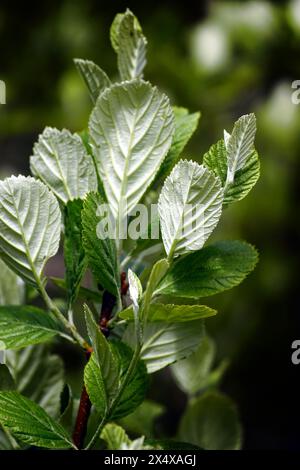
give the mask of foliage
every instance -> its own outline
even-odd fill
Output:
[[[137,18],[128,10],[116,17],[111,29],[111,41],[117,56],[119,76],[115,84],[94,62],[76,59],[75,64],[86,84],[94,104],[83,139],[77,134],[46,128],[35,145],[30,162],[33,177],[13,176],[0,182],[0,254],[10,276],[0,279],[0,346],[5,352],[5,365],[0,368],[0,423],[3,428],[0,443],[4,447],[36,446],[50,449],[99,447],[103,439],[108,449],[182,449],[193,448],[214,449],[235,449],[240,447],[240,426],[237,411],[230,399],[216,390],[226,367],[223,362],[213,371],[214,347],[205,334],[205,320],[217,313],[215,309],[199,303],[198,299],[237,286],[254,268],[257,261],[256,249],[243,241],[223,241],[204,246],[221,219],[223,207],[246,196],[257,180],[259,172],[258,156],[254,148],[255,118],[252,114],[240,117],[229,134],[205,155],[202,164],[179,158],[197,126],[200,115],[181,108],[172,108],[168,97],[143,78],[146,61],[147,42]],[[145,401],[150,374],[170,366],[179,386],[190,397],[178,430],[179,441],[153,440],[154,421],[160,413],[159,405]],[[63,405],[62,395],[63,375],[61,361],[38,343],[51,343],[63,339],[75,344],[86,352],[88,360],[83,372],[84,386],[79,405],[70,388],[68,403]],[[150,239],[147,249],[157,245],[164,254],[155,262],[142,264],[143,269],[135,269],[136,262],[144,257],[143,247],[136,248],[143,240],[144,232],[137,237],[135,249],[124,238],[123,225],[137,215],[138,203],[147,209],[157,199],[160,230],[157,238]],[[66,272],[65,279],[56,281],[65,291],[66,313],[48,294],[45,266],[49,258],[56,256],[62,234]],[[17,281],[21,289],[22,281],[36,290],[45,305],[44,309],[22,304],[22,295],[13,302],[9,291],[16,288]],[[132,440],[122,427],[115,420],[144,435]],[[87,418],[86,423],[75,421],[77,405]],[[85,274],[94,276],[92,289],[85,285]],[[146,415],[143,429],[136,425],[136,417]],[[108,210],[107,218],[102,212],[104,204]],[[47,371],[41,372],[41,364],[47,364]],[[38,373],[41,383],[35,388]],[[112,229],[107,235],[105,223]]]

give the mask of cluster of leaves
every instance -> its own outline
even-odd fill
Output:
[[[111,28],[111,42],[116,53],[120,80],[113,84],[104,71],[91,61],[76,59],[75,63],[87,86],[93,103],[88,129],[80,134],[46,128],[35,145],[30,162],[33,177],[13,176],[0,182],[0,243],[1,267],[0,292],[0,346],[5,352],[5,361],[0,370],[0,423],[3,428],[0,444],[3,448],[18,448],[30,445],[56,449],[77,447],[71,435],[79,402],[67,388],[67,404],[60,399],[64,384],[62,362],[43,344],[59,337],[77,344],[91,354],[84,371],[84,384],[92,406],[85,444],[85,449],[103,445],[110,449],[187,448],[185,443],[137,439],[132,441],[121,426],[135,427],[134,432],[151,437],[153,421],[162,410],[158,405],[145,400],[150,374],[170,366],[178,384],[191,399],[179,427],[178,438],[205,449],[239,448],[240,430],[236,410],[230,399],[215,391],[225,367],[223,363],[213,371],[214,345],[205,335],[204,319],[217,314],[215,310],[199,303],[199,299],[237,286],[253,269],[257,261],[256,249],[244,242],[224,241],[203,246],[219,222],[223,208],[245,197],[259,178],[259,160],[254,147],[255,115],[242,116],[234,125],[232,133],[228,133],[204,155],[203,164],[179,159],[199,120],[200,113],[191,114],[184,108],[172,108],[166,95],[143,79],[147,42],[138,21],[128,9],[124,14],[117,14]],[[133,243],[97,236],[98,206],[107,200],[116,225],[133,215],[138,202],[152,200],[159,191],[158,210],[161,238],[156,240],[140,238]],[[58,252],[62,231],[66,279],[55,279],[65,292],[67,308],[63,312],[46,291],[47,278],[44,272],[46,262]],[[114,300],[111,315],[106,319],[105,331],[97,313],[107,294]],[[24,304],[24,285],[29,293],[38,293],[45,302],[46,310]],[[86,321],[86,332],[81,332],[73,312],[76,302]],[[150,266],[143,265],[144,255],[154,248],[158,259]],[[86,270],[91,270],[95,286],[92,290],[82,285]],[[127,271],[129,294],[122,292],[121,271]],[[133,269],[137,260],[146,269]]]

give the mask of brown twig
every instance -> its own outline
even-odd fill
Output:
[[[73,441],[78,449],[82,449],[84,445],[84,442],[87,431],[87,427],[91,409],[91,403],[85,386],[83,386],[73,435]],[[107,337],[109,336],[109,332],[108,323],[111,318],[116,301],[116,297],[107,291],[104,291],[103,296],[101,310],[99,320],[99,326],[103,334]],[[126,273],[122,272],[121,277],[121,287],[120,289],[122,297],[126,295],[128,288],[128,284],[126,280]],[[92,350],[87,350],[86,355],[87,361],[89,360]]]

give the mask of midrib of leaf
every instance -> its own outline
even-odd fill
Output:
[[[73,198],[69,190],[67,183],[64,178],[59,158],[55,149],[53,149],[53,153],[58,166],[59,173],[64,187],[68,196],[68,197],[71,201]],[[48,149],[50,149],[50,154],[52,153],[51,150],[51,146],[50,148],[45,138],[45,144]]]

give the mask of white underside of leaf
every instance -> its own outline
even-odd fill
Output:
[[[9,266],[19,275],[32,284],[36,284],[36,276],[41,276],[44,267],[48,259],[56,254],[59,245],[61,226],[61,214],[58,203],[55,197],[42,182],[38,181],[31,177],[13,176],[0,182],[0,207],[1,211],[0,226],[0,255]]]
[[[47,127],[39,137],[38,141],[34,146],[33,150],[34,154],[30,159],[31,172],[45,183],[63,203],[78,198],[83,198],[88,192],[97,190],[97,180],[96,171],[91,156],[87,154],[83,143],[79,135],[72,134],[67,130],[60,131],[54,128]]]
[[[160,195],[158,208],[160,217],[162,236],[166,252],[170,257],[173,255],[177,256],[192,251],[201,249],[207,239],[217,224],[221,215],[223,198],[223,192],[220,179],[217,177],[205,167],[194,162],[181,160],[174,168],[169,176],[166,180]]]
[[[116,219],[124,217],[131,212],[142,197],[155,176],[171,144],[173,129],[173,113],[167,97],[149,84],[141,80],[132,81],[112,86],[100,96],[92,113],[89,124],[90,133],[99,171],[112,212]]]
[[[228,135],[224,136],[224,139],[227,152],[228,167],[227,178],[227,184],[231,184],[234,180],[235,173],[240,169],[242,169],[247,161],[253,150],[254,141],[256,130],[256,119],[254,114],[249,114],[241,117],[235,124],[232,134],[228,138]]]

